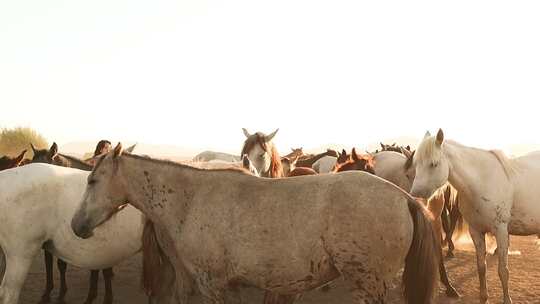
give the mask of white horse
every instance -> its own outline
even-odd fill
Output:
[[[70,222],[79,204],[85,189],[89,172],[46,164],[32,164],[0,172],[0,235],[0,245],[5,255],[0,263],[5,269],[4,278],[0,286],[0,304],[17,303],[21,289],[34,257],[39,254],[43,245],[47,250],[68,263],[86,269],[102,269],[111,267],[141,250],[142,214],[134,208],[127,206],[97,230],[89,240],[83,240],[75,236],[70,226]]]
[[[193,159],[194,162],[206,162],[214,160],[219,160],[229,162],[236,162],[240,161],[240,157],[238,156],[226,153],[213,151],[205,151],[195,156]]]
[[[486,279],[486,254],[485,233],[491,233],[496,236],[498,260],[498,271],[502,286],[504,304],[512,303],[508,285],[509,273],[507,262],[509,235],[535,235],[540,233],[540,188],[536,185],[540,177],[540,154],[535,153],[512,159],[507,158],[502,152],[471,148],[449,140],[445,141],[443,131],[439,130],[437,136],[426,135],[416,152],[413,164],[416,170],[416,174],[411,193],[418,196],[427,197],[437,189],[448,182],[458,190],[460,197],[460,210],[469,225],[470,234],[475,245],[480,285],[480,300],[487,303],[488,295]]]

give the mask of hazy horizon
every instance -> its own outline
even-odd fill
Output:
[[[241,128],[268,133],[280,127],[276,140],[281,151],[297,146],[316,147],[330,143],[355,146],[403,136],[421,138],[426,130],[444,129],[447,137],[471,146],[503,149],[511,145],[539,145],[540,141],[536,126],[540,78],[540,3],[532,1],[515,2],[469,1],[438,2],[422,1],[405,2],[311,1],[168,1],[41,1],[7,1],[0,5],[0,98],[2,102],[0,127],[29,126],[58,144],[105,139],[113,141],[161,144],[236,152],[244,139]]]

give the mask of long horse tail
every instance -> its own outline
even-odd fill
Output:
[[[453,208],[451,213],[450,220],[456,223],[455,229],[456,237],[457,238],[466,233],[468,229],[464,222],[463,216],[459,210],[459,194],[456,194],[454,198]]]
[[[405,267],[402,278],[406,303],[411,304],[427,304],[431,303],[436,291],[438,279],[439,254],[440,246],[431,222],[432,217],[422,204],[413,199],[409,199],[408,206],[413,222],[413,235],[412,242],[405,260]]]
[[[159,274],[163,261],[161,257],[161,250],[158,243],[153,222],[146,218],[142,236],[142,260],[143,266],[141,282],[141,287],[148,297],[158,295],[160,292]]]

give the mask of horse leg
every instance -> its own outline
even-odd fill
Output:
[[[21,290],[35,255],[39,253],[40,247],[36,245],[36,248],[32,249],[25,248],[25,252],[19,252],[15,253],[11,252],[6,252],[6,270],[4,278],[0,287],[0,298],[3,304],[14,304],[18,303]]]
[[[479,231],[472,227],[469,227],[469,231],[475,247],[477,262],[477,267],[480,285],[480,297],[481,303],[486,303],[488,299],[488,294],[486,276],[486,254],[485,233]]]
[[[99,270],[91,270],[90,273],[90,287],[85,304],[90,304],[94,301],[97,296],[97,292],[99,275]]]
[[[64,299],[67,292],[66,275],[67,263],[60,259],[57,259],[57,265],[60,273],[61,285],[59,294],[58,299],[58,303],[64,303]]]
[[[448,277],[446,269],[444,263],[443,256],[442,247],[439,246],[439,268],[440,278],[443,284],[445,285],[446,289],[446,295],[449,297],[453,297],[458,298],[460,295],[452,285]]]
[[[108,268],[103,270],[102,269],[103,278],[104,276],[105,286],[105,291],[104,304],[112,304],[113,300],[112,285],[112,281],[113,273],[112,268]]]
[[[508,285],[509,276],[508,261],[508,257],[509,237],[508,230],[506,225],[502,225],[497,227],[496,238],[498,253],[498,271],[499,277],[501,281],[503,292],[504,304],[511,304],[512,302],[509,294]]]
[[[453,206],[453,207],[450,212],[450,223],[449,232],[447,235],[448,252],[447,255],[448,258],[452,258],[454,257],[454,253],[453,252],[455,248],[455,246],[452,239],[453,234],[456,228],[457,223],[460,217],[462,216],[459,210],[458,206]]]
[[[41,298],[40,304],[41,303],[46,303],[50,302],[50,294],[54,287],[53,270],[53,258],[52,254],[45,250],[43,250],[44,254],[44,258],[46,271],[46,288]]]

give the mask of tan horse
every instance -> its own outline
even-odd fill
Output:
[[[410,175],[414,180],[414,174],[409,172],[410,170],[406,155],[391,151],[386,151],[380,152],[372,156],[370,154],[362,155],[358,155],[353,147],[351,154],[347,157],[342,158],[342,161],[337,164],[333,171],[334,173],[353,170],[360,170],[374,174],[397,185],[405,191],[409,191],[413,181],[409,179]],[[441,215],[445,206],[445,194],[443,190],[427,201],[423,201],[434,217],[433,222],[439,244],[442,244],[442,226]],[[439,246],[439,271],[441,280],[446,288],[446,294],[451,297],[459,297],[458,293],[452,285],[449,279],[442,257],[442,246]],[[346,155],[345,151],[340,155]]]
[[[165,232],[163,249],[176,277],[176,299],[188,304],[186,283],[195,282],[206,303],[225,304],[225,293],[239,282],[284,295],[301,293],[343,276],[353,296],[353,303],[384,303],[390,282],[404,264],[403,284],[407,303],[431,303],[436,286],[437,262],[436,236],[424,207],[395,185],[363,172],[353,172],[282,179],[257,178],[238,170],[206,170],[133,155],[123,155],[119,144],[111,153],[99,161],[88,180],[88,186],[78,210],[72,220],[72,230],[80,237],[88,237],[93,229],[109,219],[125,201],[138,208]],[[171,283],[161,281],[164,287]]]
[[[261,177],[283,177],[283,170],[281,160],[277,149],[272,141],[279,129],[277,129],[269,135],[259,132],[251,135],[244,127],[243,131],[246,138],[240,155],[247,155]]]

